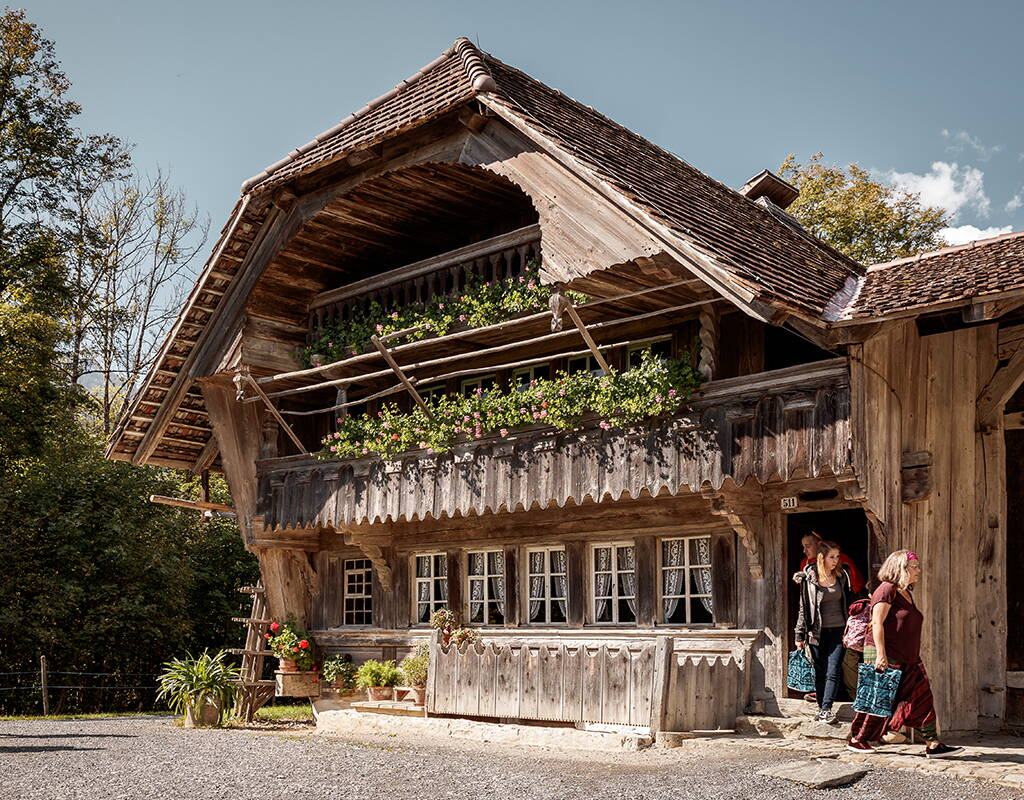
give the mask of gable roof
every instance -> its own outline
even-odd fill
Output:
[[[854,297],[836,321],[855,321],[928,310],[946,304],[955,304],[1024,290],[1024,230],[871,266],[860,280]]]

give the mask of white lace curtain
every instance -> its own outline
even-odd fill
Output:
[[[595,605],[595,620],[602,620],[607,610],[612,587],[611,558],[611,548],[596,548],[595,552],[595,572],[594,583]]]

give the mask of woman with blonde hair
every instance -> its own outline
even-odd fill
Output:
[[[815,667],[816,700],[819,707],[818,720],[830,724],[835,722],[836,716],[833,705],[841,677],[841,670],[844,651],[842,640],[852,594],[849,575],[840,563],[841,552],[838,544],[828,541],[820,541],[815,560],[793,578],[801,585],[799,612],[794,633],[798,649],[809,646],[811,659]]]
[[[879,740],[886,730],[897,731],[904,726],[917,729],[927,744],[925,755],[930,758],[943,758],[958,752],[964,748],[947,746],[938,739],[937,720],[929,681],[920,656],[921,635],[924,618],[914,601],[910,588],[920,579],[922,570],[917,554],[907,550],[898,550],[888,556],[878,573],[880,583],[871,596],[871,625],[865,638],[864,663],[874,662],[876,670],[882,671],[890,667],[901,669],[902,673],[889,718],[858,712],[855,716],[847,746],[851,751],[869,753],[875,750],[868,742]]]

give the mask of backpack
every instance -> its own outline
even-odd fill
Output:
[[[863,651],[867,632],[871,623],[871,604],[869,599],[860,599],[849,606],[849,613],[842,641],[844,647],[857,651]]]

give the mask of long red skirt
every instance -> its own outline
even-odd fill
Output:
[[[881,737],[886,730],[897,731],[902,727],[919,728],[935,720],[936,716],[933,698],[928,677],[922,662],[902,667],[902,676],[894,699],[892,715],[887,718],[865,714],[858,711],[851,726],[851,738],[863,742],[875,741]]]

